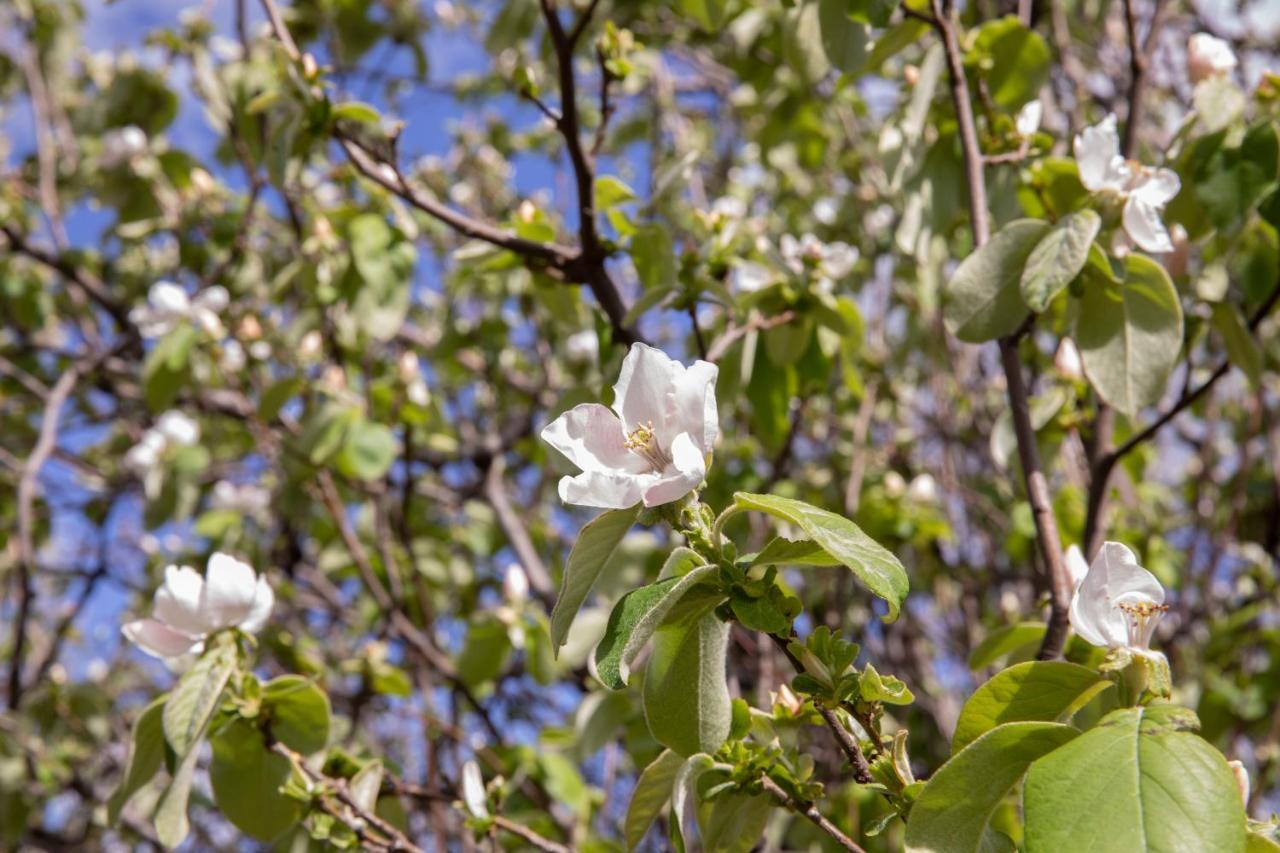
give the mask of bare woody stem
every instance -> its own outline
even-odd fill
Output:
[[[1031,420],[1028,394],[1018,354],[1018,344],[1025,331],[1025,327],[999,340],[999,346],[1024,482],[1035,524],[1040,553],[1049,572],[1050,620],[1038,657],[1048,659],[1060,656],[1068,628],[1068,612],[1071,594],[1071,582],[1063,561],[1061,544]],[[953,11],[940,0],[932,0],[933,24],[941,37],[948,65],[951,97],[957,118],[964,161],[971,220],[975,246],[980,247],[990,239],[990,220],[985,188],[984,168]]]
[[[761,788],[783,806],[809,820],[844,849],[853,853],[865,853],[865,850],[850,838],[821,813],[814,804],[798,802],[768,776],[762,776],[760,782]]]

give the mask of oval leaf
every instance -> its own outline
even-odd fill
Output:
[[[1021,294],[1026,305],[1035,312],[1043,312],[1055,296],[1080,273],[1088,259],[1090,248],[1100,229],[1102,219],[1094,210],[1084,209],[1067,215],[1058,221],[1034,248],[1027,260],[1020,282]]]
[[[729,625],[719,620],[709,610],[702,615],[664,626],[655,633],[653,650],[646,667],[642,695],[644,711],[649,730],[660,743],[685,757],[701,752],[714,753],[727,738],[731,725],[731,700],[727,686],[725,670]]]
[[[565,642],[572,622],[606,564],[639,515],[641,504],[630,508],[607,511],[583,526],[571,550],[563,575],[560,590],[551,615],[551,638],[556,652]]]
[[[1112,683],[1092,669],[1064,661],[1027,661],[1005,669],[979,687],[962,708],[953,739],[952,753],[958,752],[981,735],[1001,724],[1016,721],[1063,721]]]
[[[1028,257],[1050,229],[1049,223],[1032,219],[1021,219],[1009,223],[983,246],[972,253],[960,264],[945,289],[944,322],[949,332],[961,340],[972,343],[982,343],[1015,332],[1029,312],[1022,298],[1020,284]]]
[[[633,790],[626,815],[624,832],[628,850],[633,850],[640,844],[651,825],[670,800],[675,777],[684,763],[684,758],[669,749],[664,751],[642,771]]]
[[[244,720],[237,720],[219,731],[211,740],[213,756],[209,771],[214,800],[222,814],[244,833],[260,840],[269,841],[279,836],[298,822],[302,814],[302,803],[281,793],[281,788],[289,778],[292,768],[288,759],[267,749],[261,732]]]

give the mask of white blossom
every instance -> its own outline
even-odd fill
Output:
[[[1078,381],[1083,378],[1083,367],[1081,357],[1078,349],[1071,338],[1064,337],[1060,342],[1054,358],[1054,367],[1063,378],[1073,381]]]
[[[1076,589],[1071,603],[1070,618],[1073,629],[1090,644],[1101,647],[1146,652],[1160,616],[1168,609],[1164,602],[1164,590],[1154,575],[1139,565],[1132,550],[1120,543],[1106,541],[1090,565],[1083,580]]]
[[[215,509],[232,510],[250,516],[261,516],[269,510],[271,503],[271,495],[269,491],[258,484],[252,483],[237,484],[227,480],[220,480],[213,487],[210,499],[210,506]]]
[[[516,605],[527,600],[530,588],[527,576],[520,564],[512,563],[506,570],[503,581],[503,592],[505,600],[510,604]]]
[[[1073,149],[1082,183],[1090,192],[1111,193],[1123,199],[1123,228],[1138,246],[1150,252],[1168,252],[1174,248],[1160,215],[1162,210],[1180,191],[1180,180],[1172,170],[1144,166],[1121,156],[1115,115],[1110,115],[1100,123],[1085,129],[1074,138]]]
[[[597,361],[599,356],[599,341],[597,333],[593,330],[588,329],[570,335],[565,343],[566,356],[572,362],[582,364],[591,363]]]
[[[123,460],[124,466],[139,476],[145,477],[160,461],[171,448],[195,445],[200,439],[200,429],[198,423],[179,411],[171,410],[161,415],[153,426],[144,433],[139,442],[127,451]]]
[[[1078,590],[1088,573],[1089,565],[1079,547],[1073,544],[1066,551],[1064,555],[1064,564],[1070,576],[1073,591]]]
[[[176,410],[165,411],[158,419],[154,428],[165,439],[168,444],[176,446],[192,446],[199,442],[200,436],[200,428],[198,423],[184,413]]]
[[[265,624],[274,605],[274,594],[264,575],[258,577],[250,566],[224,553],[216,552],[209,559],[204,577],[188,566],[171,565],[166,568],[164,582],[154,595],[152,617],[127,623],[122,629],[125,636],[147,654],[160,658],[176,658],[189,653],[199,654],[208,635],[224,629],[236,627],[250,634],[257,633]]]
[[[731,289],[739,293],[748,293],[757,291],[765,287],[773,281],[774,277],[772,272],[760,264],[749,261],[735,261],[731,267],[729,281]]]
[[[1029,102],[1022,107],[1016,117],[1015,122],[1017,132],[1024,137],[1029,137],[1036,133],[1040,126],[1043,114],[1043,104],[1037,99]]]
[[[1190,37],[1187,47],[1187,73],[1194,84],[1213,77],[1229,75],[1238,65],[1238,61],[1229,43],[1207,33],[1196,33]]]
[[[564,413],[542,431],[541,437],[581,469],[578,475],[561,478],[558,494],[565,503],[602,508],[626,508],[641,502],[650,507],[675,501],[697,487],[706,475],[708,457],[720,432],[715,394],[718,367],[702,360],[686,367],[655,348],[639,343],[633,345],[623,362],[612,410],[600,404],[582,404]]]
[[[935,478],[930,473],[922,473],[912,478],[905,493],[908,499],[918,503],[933,503],[937,497],[937,488]]]
[[[783,235],[779,243],[779,249],[785,265],[795,274],[804,275],[810,268],[817,274],[819,288],[829,289],[835,282],[847,276],[857,262],[859,254],[857,249],[842,242],[824,243],[809,232],[798,239],[789,234]]]
[[[130,125],[122,128],[116,128],[106,132],[102,138],[102,152],[100,160],[102,166],[106,168],[115,168],[129,162],[136,156],[146,151],[148,142],[145,132],[136,126]]]
[[[133,307],[128,317],[138,328],[143,337],[150,338],[161,337],[183,323],[191,323],[204,332],[214,337],[222,337],[223,328],[219,315],[229,305],[229,294],[223,287],[216,285],[202,290],[193,300],[182,287],[172,282],[160,281],[151,286],[146,304]]]

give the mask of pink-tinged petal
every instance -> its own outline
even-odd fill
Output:
[[[148,655],[159,658],[173,658],[188,653],[201,643],[201,637],[193,637],[174,629],[155,619],[146,619],[127,623],[122,628],[122,632],[127,639]]]
[[[626,435],[617,416],[603,405],[591,403],[579,405],[565,412],[542,430],[540,437],[585,472],[602,472],[617,471],[637,473],[644,468],[644,459],[626,448]]]
[[[1177,174],[1169,169],[1161,168],[1144,170],[1142,175],[1129,191],[1130,197],[1135,198],[1152,207],[1161,208],[1169,203],[1178,193],[1181,187],[1180,180]]]
[[[1145,203],[1136,196],[1131,196],[1125,204],[1123,211],[1123,222],[1125,230],[1136,245],[1149,252],[1160,253],[1173,251],[1174,246],[1157,209]]]
[[[209,559],[201,605],[201,609],[210,631],[237,625],[249,617],[253,607],[257,589],[255,572],[249,565],[221,552],[215,552]]]
[[[258,577],[251,609],[248,616],[237,626],[249,634],[256,634],[265,626],[274,606],[274,593],[265,576],[263,575]]]
[[[629,432],[640,426],[650,426],[661,438],[673,406],[673,395],[677,377],[684,373],[684,367],[657,348],[636,342],[632,346],[624,360],[619,377],[614,387],[615,393],[613,408],[622,421],[624,432]]]
[[[1102,122],[1081,131],[1073,140],[1073,151],[1078,167],[1081,181],[1088,190],[1121,189],[1109,183],[1108,179],[1114,159],[1120,155],[1120,143],[1114,115],[1108,115]]]
[[[641,501],[644,489],[657,475],[594,471],[582,473],[574,477],[563,477],[559,483],[559,495],[562,501],[568,504],[607,509],[621,509],[633,506]]]
[[[205,584],[204,578],[191,567],[171,565],[165,568],[165,580],[156,593],[153,602],[153,613],[156,618],[175,630],[190,635],[199,635],[208,630],[201,603]]]
[[[718,411],[715,390],[719,367],[704,361],[697,361],[677,377],[675,392],[676,411],[670,428],[678,436],[687,433],[702,454],[711,453],[719,433]]]
[[[1080,549],[1077,545],[1072,545],[1065,551],[1064,562],[1070,576],[1073,590],[1078,589],[1083,582],[1088,573],[1089,566]]]
[[[697,488],[704,478],[706,473],[705,457],[688,433],[681,433],[672,444],[673,463],[670,469],[664,473],[662,477],[645,489],[643,499],[646,506],[651,507],[675,501]]]

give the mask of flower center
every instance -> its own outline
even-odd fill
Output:
[[[670,457],[658,446],[652,424],[639,425],[628,434],[624,446],[648,461],[655,471],[663,471],[671,462]]]
[[[1149,601],[1139,601],[1135,602],[1118,602],[1116,606],[1126,615],[1130,647],[1141,648],[1147,648],[1156,625],[1161,615],[1169,610],[1169,606]]]

